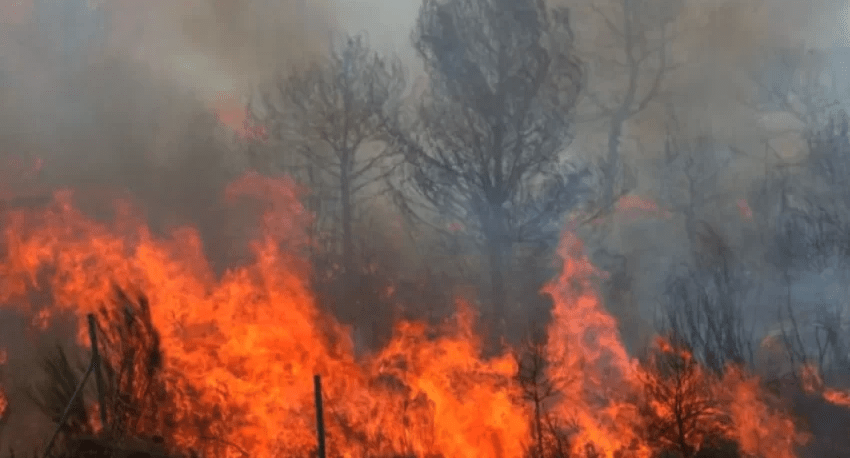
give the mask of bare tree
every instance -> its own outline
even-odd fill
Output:
[[[717,373],[723,373],[729,364],[740,365],[752,363],[752,324],[743,313],[756,290],[756,284],[750,280],[743,256],[739,256],[709,216],[713,209],[732,198],[725,189],[723,180],[732,169],[735,151],[706,137],[691,140],[679,138],[680,128],[672,108],[668,108],[670,115],[668,133],[660,166],[664,178],[661,183],[661,199],[672,212],[681,217],[687,239],[687,259],[668,272],[663,296],[662,329],[692,350],[695,358],[701,363]]]
[[[551,422],[546,411],[546,403],[560,394],[562,387],[561,381],[551,377],[548,373],[549,362],[545,355],[546,343],[538,331],[526,338],[523,345],[514,355],[518,368],[516,378],[522,390],[524,400],[531,402],[534,410],[533,424],[534,446],[531,455],[536,458],[543,458],[554,453],[546,453],[552,449],[557,449],[557,437],[548,437],[548,433],[555,433],[554,429],[550,428]],[[566,456],[565,452],[559,455],[555,452],[555,456]]]
[[[841,218],[840,214],[845,213],[850,209],[850,192],[845,184],[844,179],[850,171],[850,118],[843,109],[827,114],[826,121],[821,129],[815,128],[807,137],[808,154],[805,163],[809,172],[819,188],[814,190],[828,199],[822,199],[823,204],[831,203],[833,205],[826,205],[820,210],[829,212],[834,220],[843,220],[847,223],[846,217]]]
[[[352,228],[355,217],[355,205],[368,195],[368,189],[391,171],[389,161],[390,149],[376,144],[384,139],[388,117],[399,100],[405,84],[401,63],[397,60],[390,61],[371,51],[365,36],[347,37],[342,45],[334,44],[326,63],[314,65],[304,72],[293,71],[288,77],[278,79],[274,90],[265,91],[260,102],[273,137],[285,142],[284,146],[305,157],[313,167],[311,173],[321,172],[330,175],[338,188],[343,257],[348,272],[354,271],[354,244]],[[378,151],[369,151],[370,146]]]
[[[698,235],[707,213],[718,206],[733,199],[735,195],[727,189],[725,181],[734,170],[735,161],[744,155],[738,150],[723,144],[708,136],[702,136],[695,138],[686,138],[680,134],[683,130],[674,107],[670,104],[667,108],[668,117],[664,147],[658,166],[661,177],[659,199],[668,210],[683,217],[685,231],[692,249],[698,250],[700,243]]]
[[[592,47],[585,58],[587,70],[585,76],[588,82],[582,105],[582,121],[602,121],[607,134],[604,151],[599,163],[599,193],[589,215],[583,217],[579,224],[590,229],[595,241],[589,243],[604,246],[611,229],[609,224],[587,226],[586,222],[597,222],[612,212],[618,200],[636,188],[635,175],[623,158],[622,144],[628,124],[664,95],[664,82],[675,69],[670,48],[675,38],[672,28],[685,0],[609,0],[588,2],[586,17],[594,26],[589,33],[596,34]],[[620,281],[606,281],[604,285],[607,295],[624,297],[631,281],[627,270],[620,270],[611,277]],[[594,263],[603,261],[600,256],[594,255]],[[610,247],[597,252],[610,252]],[[627,267],[622,263],[613,268]]]
[[[754,321],[748,320],[744,313],[747,296],[751,290],[750,283],[740,266],[732,264],[732,259],[728,259],[722,263],[711,268],[699,268],[683,266],[669,275],[665,294],[666,308],[662,328],[693,351],[695,357],[706,367],[718,374],[722,374],[729,365],[743,366],[753,364],[752,338]]]
[[[430,91],[420,102],[413,125],[397,129],[397,138],[406,155],[410,185],[406,187],[407,208],[425,221],[434,217],[463,222],[467,230],[480,237],[489,266],[493,314],[497,324],[504,315],[506,253],[517,241],[543,241],[555,231],[563,214],[577,204],[586,170],[564,164],[561,155],[571,140],[572,115],[580,87],[581,68],[572,51],[572,34],[566,8],[549,12],[540,0],[453,0],[446,2],[427,0],[423,4],[413,33],[414,43],[430,75]]]
[[[646,398],[641,410],[645,416],[649,440],[660,450],[675,451],[680,457],[694,457],[699,449],[720,446],[718,439],[724,437],[731,427],[731,419],[724,415],[721,402],[716,394],[717,378],[711,374],[706,374],[683,342],[674,340],[670,343],[662,341],[660,347],[651,354],[648,363],[650,370],[641,375]]]
[[[628,192],[630,179],[621,158],[620,147],[624,127],[627,121],[645,110],[659,95],[665,79],[674,68],[669,55],[672,36],[671,28],[682,6],[683,0],[614,0],[609,2],[591,2],[590,10],[603,21],[606,33],[606,38],[613,41],[614,55],[610,58],[602,58],[598,49],[587,59],[591,70],[587,75],[599,84],[601,89],[584,91],[586,98],[593,106],[596,112],[590,119],[608,118],[607,150],[601,168],[605,182],[597,209],[602,212],[610,210],[618,197]]]
[[[774,186],[780,193],[781,205],[773,227],[772,250],[775,254],[770,260],[778,270],[786,288],[785,302],[778,308],[778,318],[782,340],[792,365],[815,363],[820,376],[833,380],[846,375],[850,369],[847,345],[847,326],[844,317],[843,302],[831,303],[821,300],[812,301],[793,293],[796,286],[806,286],[807,278],[815,278],[815,287],[823,288],[827,271],[846,274],[850,257],[850,223],[847,191],[838,177],[846,167],[848,147],[848,132],[846,116],[842,111],[836,116],[830,116],[825,127],[807,135],[808,155],[796,166],[796,173],[784,173],[785,180]]]
[[[809,129],[824,125],[828,117],[828,108],[837,106],[843,94],[823,82],[823,77],[828,69],[828,56],[822,51],[814,49],[806,49],[805,44],[795,48],[779,48],[769,51],[762,67],[754,72],[754,80],[760,91],[760,100],[755,104],[758,109],[766,111],[779,111],[789,114]]]
[[[359,205],[381,191],[380,185],[395,167],[386,139],[388,120],[400,102],[405,83],[403,68],[398,59],[387,59],[370,50],[366,35],[344,37],[342,44],[332,44],[327,60],[304,71],[294,71],[285,77],[281,76],[273,87],[265,91],[254,103],[261,118],[268,126],[271,137],[280,141],[284,150],[277,153],[285,158],[291,151],[303,158],[303,172],[311,184],[328,183],[332,185],[333,196],[320,196],[324,202],[313,202],[313,206],[331,206],[333,200],[338,202],[337,208],[331,209],[341,230],[341,253],[347,295],[354,298],[357,287],[358,270],[353,229]]]

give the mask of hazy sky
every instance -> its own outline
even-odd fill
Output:
[[[410,33],[422,0],[91,0],[91,4],[99,4],[110,11],[115,24],[112,40],[116,48],[148,62],[160,73],[177,79],[182,85],[193,90],[221,115],[223,121],[234,127],[241,126],[244,110],[244,97],[252,85],[269,77],[272,71],[293,62],[301,57],[326,50],[329,29],[368,33],[373,47],[380,51],[396,53],[408,65],[413,67],[410,85],[421,68],[410,44]],[[698,10],[708,10],[717,5],[733,4],[778,11],[765,16],[753,15],[753,22],[769,16],[768,24],[740,24],[739,29],[771,28],[774,37],[776,31],[801,27],[796,17],[811,16],[804,30],[796,30],[788,35],[803,39],[811,46],[827,46],[834,43],[850,44],[847,20],[838,20],[843,25],[835,28],[836,16],[850,18],[845,0],[703,0],[692,2]],[[31,13],[33,0],[7,0],[0,3],[0,15],[5,23],[21,23]],[[716,32],[712,35],[697,34],[696,40],[710,47],[740,46],[746,40],[764,41],[757,32],[720,44],[709,43],[733,34]],[[552,0],[580,10],[589,0]]]
[[[297,24],[304,27],[305,38],[318,49],[327,48],[328,28],[342,29],[351,33],[367,32],[373,47],[379,51],[396,53],[407,65],[417,65],[409,37],[420,4],[420,0],[321,0],[289,0],[294,2],[305,1],[305,5],[295,5],[307,10],[304,24]],[[271,69],[263,62],[251,63],[259,72],[246,71],[243,65],[230,66],[227,61],[210,55],[202,47],[188,48],[183,54],[172,56],[173,70],[184,78],[187,83],[193,85],[208,97],[225,97],[214,103],[221,103],[219,109],[232,119],[229,123],[240,123],[242,104],[240,96],[244,93],[246,86],[265,76],[263,71]],[[246,27],[255,20],[248,15]],[[252,0],[253,5],[261,4],[264,0]],[[212,2],[224,3],[230,0],[208,0]],[[250,46],[251,42],[247,40],[245,45]],[[269,54],[260,51],[260,56]],[[245,5],[250,1],[241,0]],[[241,1],[232,0],[233,4]]]
[[[410,43],[410,34],[421,0],[321,0],[326,3],[321,11],[312,12],[325,17],[315,21],[317,28],[330,25],[354,33],[365,31],[370,35],[372,45],[380,51],[397,53],[406,64],[413,67],[415,72],[421,69]],[[813,13],[811,24],[799,33],[810,46],[827,46],[833,43],[850,45],[850,33],[840,32],[836,34],[835,27],[823,25],[834,20],[835,2],[844,2],[844,0],[824,0],[820,4],[829,5]],[[791,3],[787,0],[767,0],[766,3],[780,10],[787,10],[787,16],[795,16],[797,5],[809,3],[795,0]],[[232,84],[238,88],[243,75],[224,72],[219,75],[221,79],[211,78],[207,81],[220,85]],[[719,0],[703,0],[706,5],[739,2],[743,4],[753,2],[746,0],[723,1]],[[845,6],[840,16],[850,18],[850,10]],[[309,5],[316,5],[321,2],[306,0],[294,0],[305,1]],[[199,79],[193,84],[204,84],[202,75],[198,74]],[[313,38],[322,39],[319,32]],[[580,6],[583,0],[574,4]]]
[[[421,0],[164,0],[91,0],[92,4],[100,3],[114,14],[118,32],[115,41],[121,48],[151,62],[157,68],[175,76],[221,110],[235,112],[241,103],[240,96],[255,80],[260,79],[277,63],[296,54],[327,48],[327,29],[334,28],[354,32],[367,31],[375,49],[397,53],[405,63],[419,67],[410,44],[410,32]],[[818,21],[835,21],[835,9],[845,0],[819,0],[811,2],[796,0],[758,0],[781,10],[788,10],[787,16],[795,16],[800,5],[813,8],[825,4],[805,34],[807,43],[823,45],[835,42],[850,45],[850,34],[845,26],[843,31],[818,25]],[[0,3],[0,16],[5,23],[19,22],[30,13],[32,0],[7,0]],[[751,4],[756,0],[701,0],[703,5],[734,3]],[[578,8],[587,0],[565,2]],[[844,6],[842,18],[850,17],[849,10]]]

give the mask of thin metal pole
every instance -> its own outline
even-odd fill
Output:
[[[322,390],[321,385],[321,375],[314,375],[314,387],[316,411],[317,427],[318,451],[318,458],[326,458],[325,441],[325,431],[323,415]]]

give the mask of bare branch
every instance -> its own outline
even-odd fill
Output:
[[[404,169],[412,186],[406,193],[409,199],[423,200],[436,214],[468,222],[487,243],[493,288],[502,288],[501,271],[507,243],[531,232],[528,227],[541,225],[544,218],[530,209],[532,204],[556,213],[565,211],[576,200],[555,191],[559,186],[564,193],[571,187],[559,182],[565,178],[551,171],[559,169],[560,157],[570,141],[571,118],[581,86],[582,70],[573,52],[566,9],[548,19],[543,3],[532,0],[493,2],[481,0],[424,1],[414,32],[414,45],[425,62],[431,84],[430,98],[419,106],[419,124],[413,130],[394,128],[406,159]],[[534,196],[541,199],[560,199],[563,205],[530,202],[528,189],[542,184],[550,191]],[[503,301],[502,293],[494,290],[494,302]]]
[[[595,12],[601,17],[602,17],[611,32],[613,32],[615,35],[625,39],[625,35],[621,28],[616,25],[597,5],[591,3],[590,8]]]

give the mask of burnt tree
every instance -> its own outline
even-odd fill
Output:
[[[617,199],[631,190],[633,177],[628,176],[621,158],[621,140],[625,127],[629,120],[643,112],[662,92],[662,84],[676,66],[672,64],[669,50],[674,38],[671,30],[683,6],[683,2],[679,0],[614,0],[606,2],[591,2],[589,8],[602,22],[605,37],[612,42],[607,50],[602,51],[596,44],[587,59],[591,65],[588,73],[604,90],[589,89],[583,93],[595,112],[590,119],[603,118],[607,120],[607,150],[600,164],[604,183],[598,206],[601,213],[607,213],[612,209]],[[610,58],[602,58],[601,53],[612,53]]]
[[[291,162],[293,154],[305,161],[306,175],[311,185],[321,182],[330,195],[319,196],[322,206],[321,212],[333,214],[334,226],[339,228],[344,288],[347,300],[357,300],[361,275],[355,244],[354,226],[358,215],[357,208],[367,199],[382,191],[381,185],[397,164],[386,140],[388,120],[400,102],[405,83],[403,68],[397,59],[386,59],[370,49],[365,34],[346,38],[332,45],[327,59],[302,71],[294,71],[277,79],[253,104],[260,120],[266,124],[273,139],[279,141],[281,160]],[[357,310],[365,317],[364,305],[361,300]]]
[[[430,84],[420,101],[411,123],[395,131],[406,159],[408,184],[404,187],[407,209],[429,218],[463,222],[465,229],[476,235],[489,266],[494,331],[501,326],[505,305],[505,272],[512,243],[542,241],[560,226],[560,217],[577,204],[587,169],[568,164],[562,154],[571,141],[572,116],[581,84],[582,72],[572,47],[572,37],[567,9],[549,10],[540,1],[528,0],[426,0],[422,5],[413,34],[414,46],[424,61]]]

